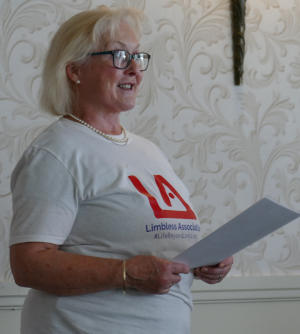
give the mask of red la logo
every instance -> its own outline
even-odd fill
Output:
[[[171,199],[175,199],[175,197],[180,201],[185,208],[185,210],[167,210],[160,207],[156,198],[148,192],[137,177],[133,175],[129,176],[129,178],[132,183],[139,192],[147,197],[149,201],[151,207],[156,218],[166,218],[189,219],[197,219],[195,214],[191,208],[184,200],[176,190],[165,178],[160,175],[154,175],[155,180],[163,200],[167,206],[172,207]],[[168,194],[166,189],[172,192]]]

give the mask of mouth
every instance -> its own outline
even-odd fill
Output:
[[[134,84],[126,83],[124,84],[119,84],[118,87],[125,90],[132,90],[134,88]]]

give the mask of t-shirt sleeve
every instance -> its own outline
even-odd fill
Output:
[[[60,245],[64,243],[72,228],[77,213],[78,203],[78,188],[74,178],[65,166],[51,153],[45,150],[32,147],[25,152],[12,174],[11,183],[13,211],[13,215],[10,233],[10,245],[26,242],[46,242]]]

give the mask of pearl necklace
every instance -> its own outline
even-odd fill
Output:
[[[122,130],[123,138],[120,138],[120,139],[113,136],[107,134],[95,128],[86,122],[81,119],[70,113],[66,114],[83,125],[87,127],[98,134],[110,141],[114,142],[114,143],[126,145],[127,144],[129,139],[127,135],[126,131],[121,125]]]

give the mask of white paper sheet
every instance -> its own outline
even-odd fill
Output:
[[[207,265],[213,265],[234,254],[262,238],[292,221],[300,216],[298,212],[293,211],[266,198],[263,198],[236,217],[231,220],[212,233],[189,248],[182,253],[176,256],[173,260],[177,262],[182,262],[187,264],[192,268]]]

